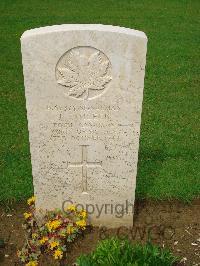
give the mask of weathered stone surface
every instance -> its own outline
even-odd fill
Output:
[[[36,197],[36,211],[49,209],[62,208],[63,202],[72,201],[76,204],[94,204],[88,208],[90,212],[94,209],[91,219],[93,224],[110,226],[131,225],[133,220],[132,207],[126,204],[134,204],[140,129],[145,67],[147,38],[143,32],[119,27],[99,25],[61,25],[35,29],[27,31],[21,36],[22,54],[30,144],[34,189]],[[123,215],[119,213],[124,210]]]

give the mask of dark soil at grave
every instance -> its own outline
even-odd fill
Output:
[[[115,235],[117,235],[122,238],[128,236],[131,241],[146,243],[148,236],[148,230],[151,234],[152,242],[158,244],[163,247],[167,247],[176,255],[182,258],[185,258],[185,264],[181,263],[180,265],[200,265],[200,199],[197,199],[190,204],[186,204],[176,201],[166,201],[162,202],[148,201],[136,201],[135,208],[134,225],[132,229],[122,227],[117,230],[109,230],[105,228],[94,228],[85,232],[84,236],[79,238],[69,249],[67,261],[68,265],[72,265],[76,258],[82,253],[87,253],[95,249],[97,242],[102,239]],[[25,233],[22,227],[23,219],[23,214],[27,209],[26,204],[19,204],[7,211],[2,206],[0,209],[0,238],[3,238],[5,242],[5,247],[0,249],[0,265],[7,266],[20,265],[16,255],[16,251],[21,248],[25,240]],[[44,266],[59,265],[56,261],[46,256],[44,256],[41,260],[40,266]]]

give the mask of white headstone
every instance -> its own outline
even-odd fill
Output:
[[[29,30],[24,33],[21,38],[23,66],[30,145],[31,152],[32,170],[37,212],[65,207],[71,202],[75,204],[81,204],[88,209],[93,224],[114,227],[125,225],[131,226],[133,221],[132,204],[134,204],[142,104],[146,55],[147,38],[144,33],[136,30],[112,26],[100,25],[58,25]]]

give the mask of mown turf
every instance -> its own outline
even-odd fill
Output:
[[[60,0],[56,1],[50,0],[0,0],[0,118],[0,201],[4,201],[12,198],[23,199],[33,194],[26,113],[21,59],[20,48],[20,36],[27,29],[48,25],[68,23],[96,23],[117,25],[143,30],[148,35],[148,50],[142,122],[137,185],[137,197],[156,198],[156,199],[177,198],[188,200],[200,195],[200,164],[198,160],[199,145],[198,136],[199,95],[198,80],[199,57],[200,51],[199,47],[200,31],[199,18],[200,2],[196,0],[159,0],[145,1],[139,0],[135,1],[121,0]]]

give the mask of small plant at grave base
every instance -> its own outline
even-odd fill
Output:
[[[74,205],[69,206],[65,213],[58,210],[47,212],[41,225],[38,225],[35,216],[35,198],[33,197],[27,200],[29,206],[29,210],[24,213],[25,222],[24,227],[27,231],[27,238],[25,243],[21,250],[17,250],[17,254],[21,262],[28,266],[38,266],[40,257],[41,254],[45,254],[52,255],[55,260],[62,261],[66,256],[66,247],[72,242],[86,229],[87,225],[87,214],[85,210],[77,210]]]
[[[144,245],[140,244],[133,245],[127,240],[120,240],[116,238],[106,239],[107,240],[100,241],[95,251],[87,255],[81,255],[77,260],[75,265],[80,266],[103,266],[107,265],[112,266],[170,266],[176,265],[177,258],[171,254],[171,252],[166,249],[163,249],[148,242],[148,243]]]

